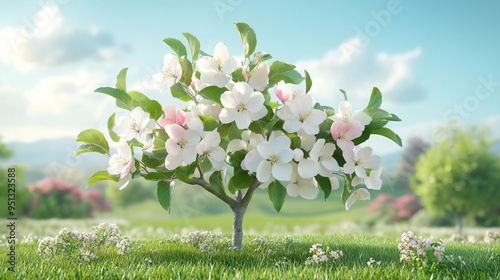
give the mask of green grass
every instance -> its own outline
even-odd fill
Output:
[[[82,263],[70,258],[60,256],[53,259],[43,258],[36,253],[37,245],[33,243],[29,244],[22,244],[17,247],[17,270],[14,275],[2,269],[0,279],[183,279],[432,279],[500,279],[500,243],[492,244],[471,244],[453,243],[447,244],[446,254],[461,255],[467,263],[465,268],[454,272],[450,269],[411,268],[400,263],[397,248],[398,239],[391,237],[377,237],[357,234],[351,235],[340,234],[328,236],[294,236],[295,243],[291,246],[284,246],[281,239],[273,238],[268,248],[253,241],[253,237],[246,235],[242,251],[229,250],[223,246],[212,253],[204,253],[191,245],[163,240],[149,240],[141,241],[142,247],[134,249],[133,253],[126,256],[119,256],[110,250],[99,252],[97,261],[89,263]],[[343,250],[345,256],[332,265],[306,265],[305,261],[309,255],[308,250],[313,243],[321,243],[335,250]],[[370,257],[383,262],[378,267],[368,267],[366,263]],[[2,247],[2,256],[6,248]]]

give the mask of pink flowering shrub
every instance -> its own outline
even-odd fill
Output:
[[[93,210],[104,211],[108,211],[112,209],[107,201],[97,189],[92,190],[86,193],[82,193],[76,184],[71,184],[63,182],[61,178],[47,178],[39,182],[30,186],[30,191],[33,196],[31,207],[28,211],[27,216],[38,219],[57,218],[82,218],[93,217]]]
[[[413,215],[423,208],[418,199],[414,196],[410,194],[404,195],[399,197],[395,197],[391,195],[385,194],[381,194],[375,199],[370,203],[369,210],[370,213],[378,212],[385,216],[389,216],[391,221],[407,221],[413,217]]]

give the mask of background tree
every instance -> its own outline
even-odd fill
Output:
[[[397,191],[399,193],[411,193],[413,192],[410,186],[410,178],[415,172],[415,166],[418,159],[429,147],[429,144],[425,142],[422,138],[417,137],[413,137],[408,140],[405,146],[404,152],[398,164],[396,171],[395,180]]]
[[[500,161],[497,155],[493,154],[490,150],[492,142],[487,135],[487,130],[470,127],[461,128],[454,124],[450,124],[446,127],[438,128],[439,140],[436,145],[428,149],[417,162],[415,175],[411,177],[411,186],[417,195],[421,197],[422,203],[431,214],[441,215],[450,214],[455,215],[458,232],[462,234],[463,218],[467,215],[474,215],[495,208],[500,200],[500,193],[497,189],[500,185]]]
[[[6,146],[2,141],[1,135],[0,137],[0,160],[6,160],[12,156],[13,152],[13,151]]]

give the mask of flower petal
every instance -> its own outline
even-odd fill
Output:
[[[118,184],[119,190],[121,190],[125,188],[129,183],[132,178],[132,174],[130,173],[128,174],[119,180]]]
[[[255,90],[259,90],[259,91],[264,89],[267,87],[268,81],[269,68],[265,62],[261,62],[253,71],[252,75],[248,81],[248,84],[254,88]]]
[[[197,152],[195,147],[187,147],[183,149],[181,155],[182,153],[182,159],[185,164],[190,164],[196,160]]]
[[[174,170],[179,166],[182,164],[182,154],[180,153],[176,155],[169,154],[166,156],[165,163],[165,167],[169,170]]]
[[[180,145],[179,147],[178,142],[171,138],[169,138],[165,143],[167,153],[174,155],[178,155],[181,150]]]
[[[353,192],[346,201],[345,206],[346,210],[347,210],[351,207],[353,203],[359,200],[366,200],[370,199],[370,194],[366,189],[362,188],[360,188]]]
[[[244,105],[247,110],[251,112],[257,112],[262,109],[265,99],[261,92],[253,92],[251,95],[251,96],[247,103]]]
[[[224,108],[223,108],[220,113],[219,116],[220,121],[224,124],[230,123],[234,121],[236,117],[237,111],[236,109]]]
[[[227,91],[223,93],[220,98],[222,104],[224,108],[231,108],[235,109],[236,108],[238,104],[236,104],[235,98],[234,94],[230,91]]]
[[[315,176],[319,173],[319,163],[318,161],[307,159],[309,160],[303,160],[298,163],[298,171],[299,175],[303,178],[311,178]]]
[[[272,166],[272,174],[275,179],[282,181],[289,181],[291,177],[292,173],[292,167],[290,163],[278,163],[278,162],[273,165]]]
[[[238,128],[239,129],[247,129],[251,122],[252,121],[250,116],[249,112],[245,111],[239,111],[241,112],[237,112],[235,116],[235,121]]]
[[[169,138],[173,139],[177,142],[184,138],[185,130],[184,128],[177,124],[172,124],[165,127],[166,134],[167,133],[169,136]]]
[[[287,194],[292,197],[296,197],[299,196],[299,187],[294,183],[290,182],[287,186]]]
[[[317,198],[317,197],[319,193],[319,188],[312,183],[313,182],[306,182],[302,181],[298,184],[300,184],[300,188],[299,193],[300,191],[300,196],[306,199],[312,200],[313,199]]]
[[[271,163],[269,161],[265,160],[261,161],[257,168],[257,171],[256,176],[259,182],[265,182],[271,179],[272,167]]]

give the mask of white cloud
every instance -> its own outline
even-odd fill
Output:
[[[296,63],[298,68],[307,70],[311,75],[313,82],[312,92],[321,103],[330,103],[333,97],[341,98],[339,89],[346,90],[350,99],[363,101],[365,105],[373,87],[378,87],[382,92],[386,105],[393,105],[423,99],[426,95],[426,91],[418,82],[414,73],[413,65],[423,52],[418,48],[402,53],[391,54],[387,53],[370,54],[367,47],[362,47],[360,38],[355,37],[346,41],[336,48],[329,51],[321,58],[300,61]]]
[[[95,89],[103,85],[112,84],[106,77],[106,73],[92,72],[85,70],[79,70],[74,72],[58,76],[52,76],[42,79],[36,84],[34,88],[25,94],[27,109],[27,113],[29,117],[59,116],[66,116],[76,111],[83,111],[95,112],[101,106],[99,100],[105,100],[101,94],[94,93]]]
[[[76,137],[79,132],[88,128],[96,128],[106,132],[106,122],[109,115],[118,110],[112,98],[93,91],[97,88],[104,85],[111,85],[114,80],[103,73],[92,71],[80,70],[70,74],[48,77],[41,80],[30,90],[24,92],[11,86],[0,86],[0,99],[9,100],[9,104],[1,104],[9,109],[5,111],[2,107],[0,124],[2,128],[1,134],[6,141],[18,140],[25,141],[32,141],[40,139],[67,136]]]
[[[127,51],[126,47],[116,45],[113,36],[109,33],[103,32],[94,26],[84,29],[78,29],[70,27],[61,15],[57,6],[44,6],[32,19],[41,19],[31,23],[16,27],[10,26],[0,29],[0,60],[7,64],[9,64],[22,71],[29,71],[39,68],[56,66],[86,59],[90,59],[99,60],[100,62],[112,60],[122,56]]]

